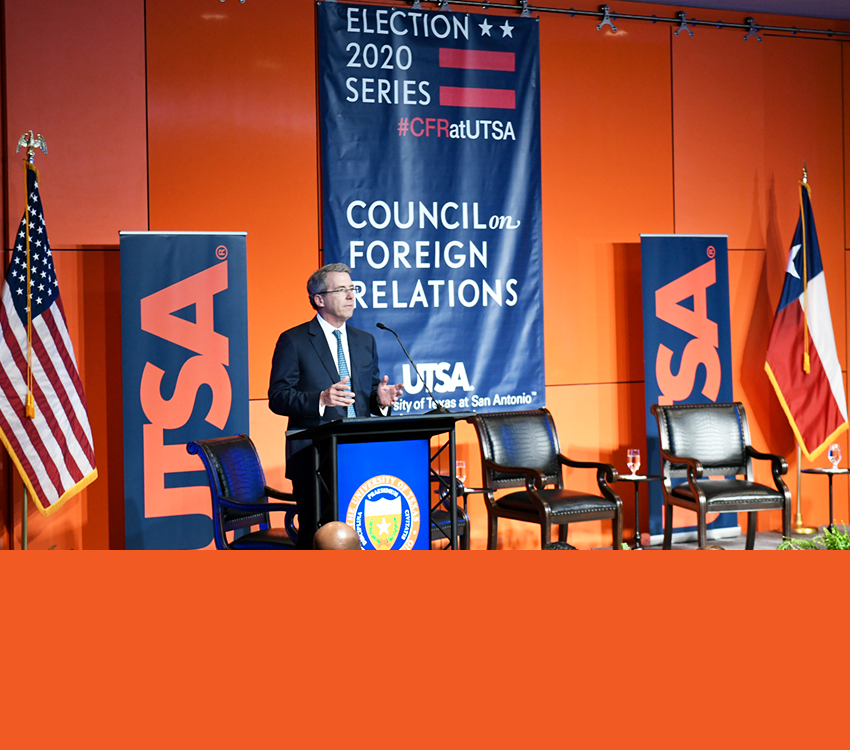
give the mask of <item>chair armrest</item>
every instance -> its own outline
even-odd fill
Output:
[[[294,504],[296,502],[293,493],[286,493],[275,489],[265,485],[264,491],[265,490],[267,496],[273,498],[281,500],[288,501]]]
[[[268,502],[266,503],[247,503],[223,496],[220,499],[221,504],[231,509],[243,512],[259,513],[281,511],[292,511],[297,507],[294,502],[290,503],[285,502],[275,503]]]
[[[747,455],[755,459],[764,460],[770,460],[772,464],[772,470],[775,475],[782,475],[787,474],[788,468],[787,462],[782,456],[774,454],[763,453],[748,445],[745,448]]]
[[[600,478],[604,476],[606,481],[610,483],[618,481],[619,475],[616,469],[613,465],[601,462],[577,461],[564,456],[563,454],[559,454],[558,458],[560,463],[569,467],[573,468],[596,469]]]
[[[704,470],[701,462],[697,459],[690,457],[682,456],[678,456],[662,449],[661,452],[662,459],[666,460],[673,464],[685,465],[687,469],[689,479],[699,479],[703,477]]]
[[[485,468],[502,473],[511,474],[520,474],[526,476],[526,486],[529,491],[536,489],[542,489],[545,485],[545,475],[540,471],[536,469],[527,467],[514,467],[506,466],[484,459],[483,462]]]
[[[489,492],[487,488],[474,488],[468,487],[458,479],[455,479],[458,498],[470,494],[477,494]],[[431,478],[432,483],[440,484],[440,492],[448,491],[450,487],[450,483],[452,478],[447,475],[432,473]]]

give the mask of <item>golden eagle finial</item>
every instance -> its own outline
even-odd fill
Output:
[[[32,129],[28,133],[24,133],[19,139],[17,144],[16,153],[24,146],[27,150],[27,158],[31,163],[34,158],[34,150],[39,147],[46,156],[47,152],[46,142],[41,134],[34,135]]]

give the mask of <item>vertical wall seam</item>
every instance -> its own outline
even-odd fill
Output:
[[[676,209],[676,189],[675,166],[676,157],[675,140],[675,118],[674,83],[673,35],[672,28],[669,28],[668,34],[670,65],[670,105],[671,127],[671,192],[673,223],[673,233],[676,233],[677,220]]]
[[[147,221],[147,230],[150,231],[151,227],[151,206],[150,183],[150,127],[149,104],[148,56],[147,23],[147,0],[143,0],[143,28],[144,62],[145,100],[145,132],[146,154],[146,193],[147,203],[146,207]]]

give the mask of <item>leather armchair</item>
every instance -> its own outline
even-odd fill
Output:
[[[562,454],[554,422],[548,409],[539,410],[477,415],[473,421],[478,436],[481,453],[484,489],[488,516],[488,549],[496,549],[498,537],[498,518],[506,518],[538,524],[541,529],[541,549],[550,543],[552,525],[559,527],[559,541],[566,542],[569,523],[610,518],[613,523],[613,549],[620,550],[622,546],[623,524],[621,498],[608,486],[619,478],[616,470],[611,464],[573,460]],[[599,495],[564,488],[562,472],[564,467],[595,471]],[[496,490],[511,487],[524,488],[496,498]]]
[[[663,549],[670,549],[672,542],[672,515],[674,506],[682,507],[697,513],[698,545],[703,547],[707,541],[706,516],[710,512],[748,512],[747,550],[754,547],[758,511],[777,509],[783,512],[783,536],[789,536],[791,521],[791,495],[782,478],[789,468],[783,456],[759,452],[752,447],[746,414],[742,403],[737,402],[713,404],[685,404],[669,406],[652,405],[651,410],[658,422],[665,508]],[[752,459],[770,460],[774,487],[753,482]],[[710,476],[724,477],[711,480]]]

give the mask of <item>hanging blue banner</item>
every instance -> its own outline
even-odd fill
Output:
[[[661,464],[657,422],[650,412],[650,405],[657,403],[662,405],[733,402],[729,285],[727,236],[641,235],[645,386],[647,437],[647,473],[658,474]],[[649,482],[650,533],[654,543],[660,540],[663,530],[663,491],[659,482]],[[696,538],[695,513],[674,508],[674,534],[679,534],[678,539]],[[737,535],[737,515],[730,513],[720,514],[706,526],[709,531],[734,527]]]
[[[125,519],[126,549],[196,549],[212,547],[211,499],[207,476],[199,456],[187,454],[186,445],[190,441],[249,432],[246,233],[184,233],[122,232],[120,245],[121,265],[122,342],[124,425]]]
[[[538,19],[319,2],[317,7],[321,122],[324,260],[350,265],[357,292],[357,309],[352,324],[370,330],[380,321],[399,333],[437,399],[449,408],[494,411],[535,408],[545,406],[542,290],[539,38]],[[422,413],[434,406],[393,335],[377,333],[382,372],[406,387],[396,413]]]

